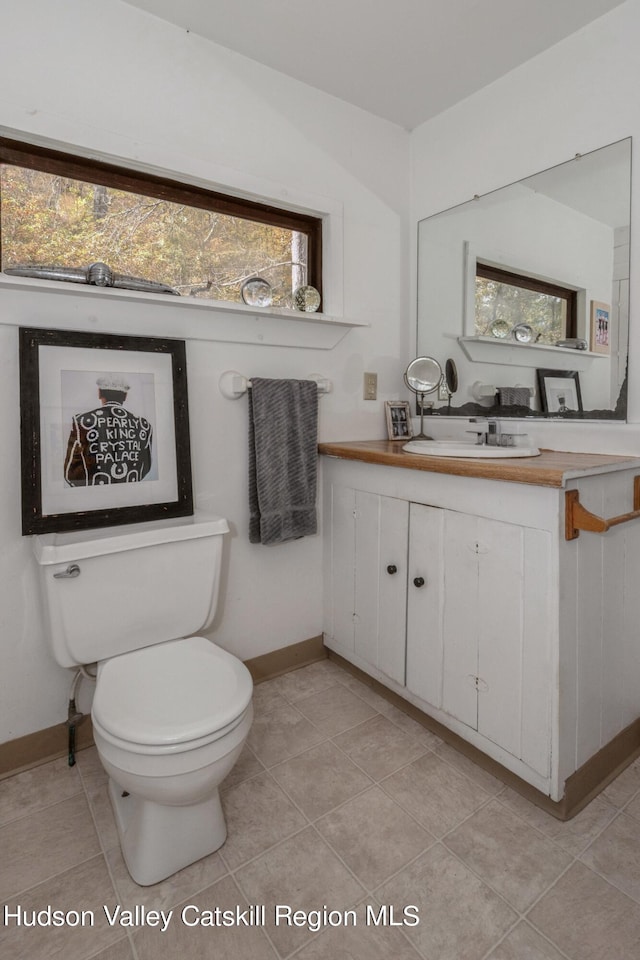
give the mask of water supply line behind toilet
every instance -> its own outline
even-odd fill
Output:
[[[86,716],[76,708],[76,694],[80,681],[84,678],[89,680],[95,682],[96,676],[90,673],[85,666],[81,666],[75,671],[70,691],[66,724],[68,731],[68,765],[71,767],[75,765],[76,729]]]

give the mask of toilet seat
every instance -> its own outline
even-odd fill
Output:
[[[99,663],[97,686],[92,709],[93,724],[106,740],[131,752],[151,754],[172,753],[192,749],[223,737],[240,724],[251,704],[252,680],[248,670],[241,661],[202,636],[165,642],[128,653]]]

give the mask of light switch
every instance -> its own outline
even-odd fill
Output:
[[[364,372],[364,383],[363,396],[364,400],[377,400],[377,374],[373,372]]]

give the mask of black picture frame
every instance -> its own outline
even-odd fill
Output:
[[[37,328],[19,328],[22,497],[22,535],[90,529],[192,515],[193,505],[185,342],[180,340]],[[108,466],[101,466],[100,480],[85,469],[81,478],[70,479],[71,437],[78,444],[78,423],[92,405],[104,416],[96,382],[109,383],[109,376],[132,388],[122,404],[126,404],[133,394],[139,406],[129,423],[141,424],[146,430],[147,464],[137,472],[121,462],[113,480],[103,480]],[[140,437],[128,430],[129,441],[113,439],[123,435],[122,430],[100,445],[100,458],[115,472],[114,460],[139,456]]]
[[[536,369],[542,412],[559,416],[565,414],[579,413],[583,412],[583,407],[581,394],[579,372],[570,370],[540,369]]]

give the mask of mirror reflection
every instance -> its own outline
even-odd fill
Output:
[[[530,416],[581,419],[625,419],[629,311],[631,138],[582,156],[421,221],[418,233],[418,311],[417,352],[453,361],[458,369],[457,405],[437,404],[435,413],[465,415],[490,412],[498,416]],[[558,378],[578,383],[582,399],[570,409],[552,410],[541,392],[539,371],[558,371]]]

